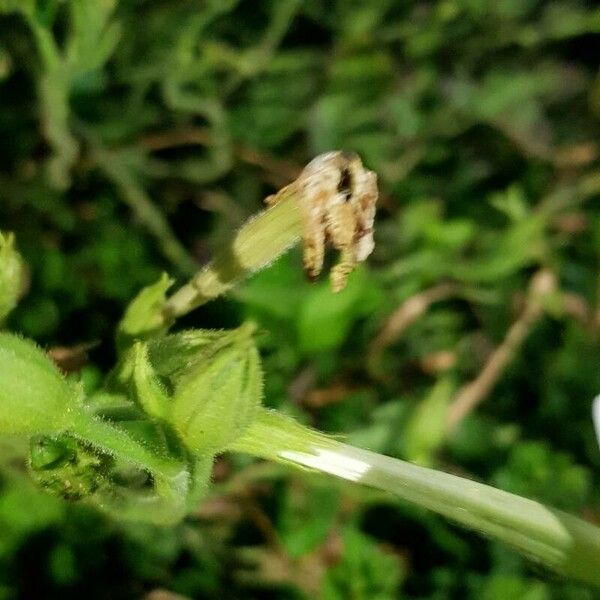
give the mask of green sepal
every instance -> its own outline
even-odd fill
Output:
[[[187,450],[196,457],[211,456],[218,453],[240,436],[250,424],[262,399],[262,374],[259,355],[252,338],[255,326],[247,324],[237,329],[228,331],[194,330],[156,337],[146,342],[138,341],[123,355],[118,366],[109,378],[108,389],[118,397],[128,397],[144,414],[165,426],[165,434],[173,430]]]
[[[83,392],[78,384],[66,380],[45,353],[33,343],[12,334],[0,333],[0,433],[13,434],[56,434],[64,431],[72,425],[81,407]]]
[[[233,331],[229,330],[197,330],[187,330],[153,339],[148,345],[148,356],[153,367],[158,375],[175,387],[195,366],[203,364],[221,348],[231,343]]]
[[[148,356],[147,344],[140,342],[136,342],[132,350],[133,356],[133,372],[132,376],[134,385],[136,398],[137,402],[147,415],[152,418],[161,420],[165,418],[169,409],[170,400],[164,386],[160,381],[150,363]]]

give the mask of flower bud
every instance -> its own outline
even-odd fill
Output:
[[[17,434],[57,433],[69,427],[78,409],[78,389],[66,381],[43,351],[34,344],[17,336],[0,332],[0,433]]]
[[[4,235],[0,233],[0,322],[13,310],[20,296],[23,276],[23,264],[19,254],[14,247],[14,237],[12,234]]]
[[[169,420],[187,447],[198,454],[219,452],[242,435],[253,420],[262,400],[262,375],[259,355],[252,339],[253,326],[245,325],[234,331],[216,333],[209,344],[199,344],[200,350],[179,369],[172,371],[174,388]]]
[[[32,439],[30,446],[30,459],[29,464],[32,477],[44,490],[67,500],[74,501],[80,500],[91,495],[102,485],[106,483],[109,470],[114,461],[110,456],[99,452],[67,435],[62,435],[56,438],[37,436]]]
[[[122,319],[117,328],[117,347],[120,352],[124,352],[136,339],[143,340],[165,333],[167,328],[162,312],[166,297],[166,293],[173,282],[164,272],[157,282],[143,288],[128,306]]]

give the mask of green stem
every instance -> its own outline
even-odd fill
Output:
[[[74,418],[74,422],[71,428],[72,433],[84,441],[88,442],[115,457],[132,463],[141,468],[149,471],[154,475],[164,480],[175,482],[188,476],[185,465],[173,458],[156,452],[151,448],[146,447],[134,439],[124,431],[116,426],[92,414],[81,411]]]
[[[246,223],[239,231],[231,243],[217,254],[214,259],[193,278],[170,297],[167,301],[163,311],[166,321],[170,322],[231,289],[239,281],[271,263],[288,249],[300,238],[302,231],[302,222],[296,199],[293,194],[285,194],[284,198]]]
[[[180,521],[185,515],[192,482],[188,465],[142,444],[118,427],[90,413],[82,412],[75,417],[75,422],[71,429],[76,436],[115,457],[133,464],[151,473],[153,478],[153,490],[131,490],[114,486],[99,488],[94,497],[95,503],[109,513],[124,519],[150,522],[161,525],[171,525]]]
[[[600,528],[559,510],[547,507],[540,503],[457,476],[419,466],[340,443],[274,412],[265,410],[244,436],[231,449],[316,470],[391,493],[403,499],[434,511],[460,524],[507,543],[526,556],[541,563],[554,570],[589,584],[600,585]]]

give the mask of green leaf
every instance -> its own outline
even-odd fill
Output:
[[[369,280],[364,269],[357,269],[349,278],[347,286],[342,292],[335,294],[331,292],[329,284],[325,282],[318,284],[305,298],[300,309],[297,322],[298,339],[300,350],[307,353],[332,349],[342,344],[346,338],[354,322],[359,318],[373,311],[380,298],[378,291],[374,286],[374,282]]]
[[[341,560],[338,564],[328,570],[324,583],[322,596],[323,600],[344,600],[350,598],[354,600],[391,600],[398,598],[399,588],[402,579],[403,571],[402,564],[397,556],[383,551],[372,539],[353,527],[346,527],[342,535],[343,553]]]
[[[304,485],[300,481],[292,483],[291,488],[283,499],[283,505],[277,523],[277,527],[280,538],[290,556],[297,558],[310,552],[325,541],[332,527],[339,508],[339,492],[336,488],[329,485],[312,484]]]
[[[423,465],[431,465],[434,454],[444,440],[446,417],[446,411],[455,389],[453,381],[449,378],[442,378],[434,386],[428,396],[417,405],[410,416],[404,431],[404,446],[407,459]]]
[[[11,434],[49,434],[58,433],[68,428],[80,409],[80,392],[77,387],[64,379],[49,358],[33,343],[11,334],[0,333],[0,432]]]
[[[589,469],[574,462],[571,456],[565,453],[553,451],[545,444],[541,442],[522,441],[512,449],[505,464],[495,473],[494,480],[496,485],[511,492],[539,499],[565,510],[579,511],[589,499],[592,488],[592,475]]]
[[[2,234],[0,231],[0,324],[13,309],[16,305],[21,294],[21,290],[23,283],[23,265],[22,260],[15,247],[13,234]]]

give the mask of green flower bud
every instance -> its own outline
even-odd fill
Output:
[[[13,434],[51,434],[63,431],[69,427],[79,409],[78,403],[79,389],[64,379],[45,353],[34,344],[17,336],[0,332],[0,433]]]
[[[236,330],[225,332],[198,332],[198,337],[188,334],[186,345],[184,337],[165,341],[180,346],[179,364],[171,362],[169,376],[174,391],[168,419],[187,447],[195,453],[202,454],[217,453],[241,436],[254,419],[262,400],[262,374],[259,355],[252,338],[253,326],[245,325]],[[186,356],[185,348],[189,351],[195,343],[197,351]],[[154,349],[154,355],[160,354],[161,350]]]
[[[185,373],[194,367],[206,361],[209,357],[214,355],[219,348],[230,343],[231,337],[233,332],[228,330],[187,330],[181,332],[153,339],[148,344],[148,357],[156,375],[169,384],[171,392],[178,383],[185,377]]]
[[[30,471],[33,478],[44,490],[67,500],[76,501],[91,495],[107,480],[107,475],[114,461],[110,456],[94,450],[70,436],[62,435],[57,438],[39,437],[32,439],[30,447]]]
[[[0,322],[10,313],[17,303],[21,293],[23,274],[23,264],[20,256],[14,246],[14,234],[0,234]]]
[[[157,335],[161,335],[167,331],[167,325],[162,312],[166,299],[166,293],[173,282],[164,272],[158,281],[142,289],[128,306],[122,319],[117,328],[117,348],[121,352],[130,347],[135,339],[144,340]]]

